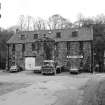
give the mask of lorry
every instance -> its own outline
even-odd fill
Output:
[[[56,64],[57,63],[53,61],[55,60],[44,60],[43,63],[41,70],[41,73],[44,74],[52,74],[57,75],[55,74],[59,72],[60,74],[61,70],[61,67]]]
[[[66,66],[66,68],[68,68],[70,73],[80,73],[81,69],[82,69],[81,64],[81,60],[82,62],[83,56],[81,55],[75,55],[77,56],[74,55],[72,56],[67,56],[68,60],[69,65],[68,63]]]

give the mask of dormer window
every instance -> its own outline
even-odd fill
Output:
[[[34,39],[38,39],[38,34],[34,34]]]
[[[56,34],[56,38],[61,38],[61,32],[57,32]]]
[[[43,34],[43,37],[46,37],[46,34]]]
[[[25,39],[25,35],[22,34],[21,36],[21,40],[24,40]]]
[[[12,51],[15,52],[15,44],[13,44]]]
[[[25,52],[25,44],[22,44],[22,52]]]
[[[77,37],[78,35],[78,31],[77,30],[72,32],[72,37]]]
[[[37,44],[38,45],[37,43],[36,43],[32,43],[32,51],[38,50]]]

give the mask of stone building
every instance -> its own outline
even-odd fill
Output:
[[[43,60],[48,59],[52,59],[56,61],[59,65],[63,65],[66,61],[66,65],[71,66],[81,67],[84,71],[91,71],[92,65],[92,49],[93,35],[93,31],[92,27],[88,28],[88,27],[80,28],[64,29],[48,30],[30,31],[19,32],[12,36],[12,38],[7,42],[8,48],[8,69],[12,64],[16,64],[24,68],[26,67],[27,63],[33,59],[34,57],[34,65],[40,66],[41,65],[42,65]],[[31,59],[28,59],[29,58]]]

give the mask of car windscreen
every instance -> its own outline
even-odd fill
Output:
[[[16,66],[11,66],[11,69],[16,69]]]

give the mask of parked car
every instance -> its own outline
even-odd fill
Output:
[[[41,73],[41,66],[35,66],[34,69],[34,73]]]
[[[19,72],[23,70],[22,67],[21,67],[17,65],[13,65],[11,66],[9,71],[12,72]]]
[[[71,68],[67,66],[67,62],[69,61],[65,60],[61,68],[61,71],[64,72],[69,71],[69,68]]]
[[[43,63],[41,71],[42,74],[54,74],[55,75],[56,74],[56,70],[55,63],[53,60],[44,60]]]
[[[77,73],[77,75],[80,71],[80,69],[78,68],[70,68],[70,73]]]

